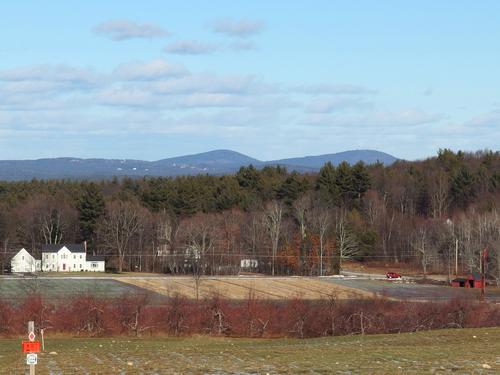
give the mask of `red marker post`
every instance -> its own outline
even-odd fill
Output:
[[[22,341],[22,347],[23,353],[26,353],[26,362],[30,369],[30,375],[35,375],[35,367],[37,363],[37,355],[40,351],[40,342],[35,340],[36,336],[34,331],[34,321],[28,321],[28,337],[29,341]]]
[[[485,296],[486,276],[486,266],[488,254],[488,252],[487,248],[485,248],[482,253],[481,272],[482,283],[481,284],[481,295],[480,300],[483,301],[485,300]]]

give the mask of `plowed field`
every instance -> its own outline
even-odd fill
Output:
[[[318,279],[299,277],[226,277],[210,278],[200,278],[198,293],[200,298],[210,297],[216,294],[223,298],[236,299],[246,299],[251,293],[254,298],[278,300],[298,297],[306,299],[313,299],[326,298],[334,294],[339,299],[366,298],[374,297],[373,293],[337,284],[324,282]],[[190,298],[196,298],[196,284],[194,278],[190,277],[139,278],[133,277],[120,277],[119,281],[126,283],[167,296],[172,296],[178,294]]]

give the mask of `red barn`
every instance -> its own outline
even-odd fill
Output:
[[[482,288],[483,284],[482,276],[479,272],[475,272],[471,274],[466,278],[457,278],[451,281],[452,288],[453,287],[477,288]]]
[[[483,286],[483,281],[482,276],[479,272],[475,272],[471,274],[470,274],[467,279],[470,288],[482,288]]]
[[[467,279],[463,278],[456,278],[451,281],[451,286],[454,287],[466,287],[467,281]]]

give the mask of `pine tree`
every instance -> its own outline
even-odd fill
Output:
[[[357,163],[352,167],[352,172],[354,191],[357,194],[359,199],[370,187],[371,185],[370,177],[368,173],[367,169],[364,163],[361,161]]]
[[[352,198],[355,194],[355,184],[352,171],[350,165],[344,161],[339,164],[336,170],[335,180],[335,184],[342,198],[344,204],[349,204]]]
[[[476,179],[473,173],[465,166],[461,166],[458,170],[454,175],[451,180],[450,189],[450,194],[452,198],[453,203],[458,207],[462,209],[466,209],[468,205],[472,202],[476,195]]]
[[[94,183],[90,183],[84,187],[84,192],[80,197],[77,204],[77,208],[79,215],[79,219],[80,235],[82,239],[88,241],[88,246],[92,249],[98,219],[104,215],[105,211],[105,206],[104,199],[96,184]]]
[[[327,162],[320,170],[316,183],[316,188],[319,192],[321,200],[331,206],[337,205],[339,198],[339,192],[338,187],[336,183],[336,170],[331,162]]]

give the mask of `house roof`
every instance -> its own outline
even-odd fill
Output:
[[[87,255],[86,260],[89,261],[104,261],[105,259],[105,257],[101,255]]]
[[[42,245],[42,253],[57,253],[61,248],[66,247],[70,252],[75,253],[85,253],[85,248],[83,244],[44,244],[46,245]]]
[[[16,257],[18,255],[23,251],[27,253],[28,255],[32,257],[36,260],[41,260],[41,256],[39,255],[33,255],[24,248],[23,248],[17,252],[12,258]]]

